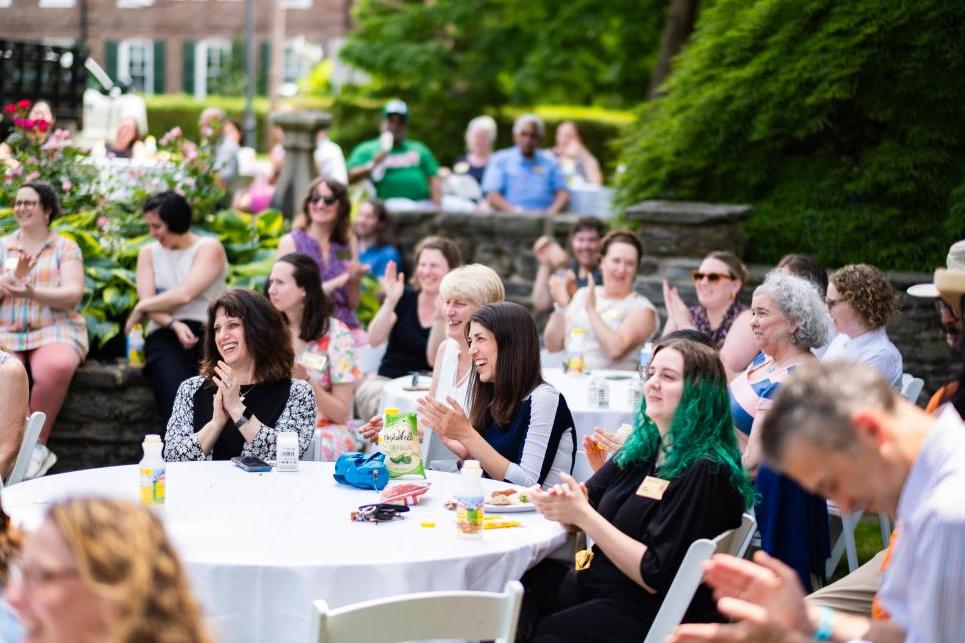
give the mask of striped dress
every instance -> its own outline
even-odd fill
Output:
[[[755,512],[761,535],[762,549],[794,568],[807,591],[811,591],[811,572],[823,579],[825,561],[830,553],[830,539],[826,501],[822,497],[808,493],[794,481],[762,464],[755,480],[755,489],[758,495]],[[746,436],[750,434],[754,419],[763,401],[772,399],[777,392],[781,382],[767,377],[755,382],[748,381],[749,373],[770,363],[771,358],[760,352],[747,369],[734,378],[729,385],[732,415],[737,429]],[[783,374],[790,374],[796,367],[790,366]]]
[[[8,295],[0,301],[0,344],[12,352],[28,351],[50,344],[67,344],[74,348],[83,360],[88,350],[88,338],[85,318],[76,310],[55,309],[41,304],[33,299]],[[25,280],[35,287],[55,287],[61,285],[61,265],[70,261],[83,262],[82,254],[76,242],[51,232],[37,256],[34,264]],[[0,266],[9,256],[19,256],[19,232],[0,238]]]

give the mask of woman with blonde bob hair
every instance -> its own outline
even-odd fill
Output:
[[[39,528],[25,541],[19,564],[14,566],[7,596],[26,629],[26,642],[59,641],[129,643],[206,643],[211,640],[204,628],[201,611],[189,588],[187,575],[159,519],[147,509],[126,501],[97,498],[77,498],[53,504]]]

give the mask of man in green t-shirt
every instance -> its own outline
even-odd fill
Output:
[[[349,181],[354,182],[366,179],[372,180],[380,199],[404,198],[414,201],[431,201],[438,205],[441,197],[441,187],[438,175],[438,163],[429,149],[420,142],[405,139],[408,123],[408,107],[404,101],[395,99],[388,102],[383,110],[382,134],[377,138],[360,143],[351,153],[347,162]]]

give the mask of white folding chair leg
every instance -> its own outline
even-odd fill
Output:
[[[26,418],[24,430],[19,451],[10,474],[5,485],[10,486],[21,482],[25,477],[33,450],[47,416],[44,412],[36,411]]]
[[[883,547],[887,548],[890,541],[892,528],[890,519],[887,515],[879,513],[879,523],[881,534]]]

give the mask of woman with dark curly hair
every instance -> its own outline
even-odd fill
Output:
[[[729,407],[726,376],[716,350],[701,343],[675,337],[659,340],[648,368],[643,401],[633,431],[622,448],[581,487],[570,475],[549,489],[530,491],[530,499],[545,517],[584,531],[594,542],[591,555],[577,570],[548,559],[522,577],[526,591],[520,623],[520,639],[535,641],[643,641],[665,597],[690,544],[698,538],[712,538],[740,524],[742,512],[753,504],[754,493],[742,466]],[[709,589],[699,588],[683,620],[693,622],[719,620]]]
[[[336,301],[334,316],[350,328],[357,345],[367,344],[367,336],[354,312],[361,299],[361,277],[368,269],[359,262],[358,245],[354,235],[350,234],[350,214],[351,206],[346,186],[331,179],[320,177],[310,184],[302,209],[292,223],[292,232],[283,236],[279,241],[278,256],[282,257],[295,251],[308,255],[318,264],[323,290]]]
[[[74,641],[79,642],[106,641],[112,643],[208,643],[211,639],[205,630],[201,610],[190,589],[187,574],[160,520],[148,509],[127,501],[98,498],[75,498],[53,504],[40,526],[25,541],[20,559],[12,566],[12,578],[7,593],[11,605],[19,615],[26,631],[25,641],[36,642]]]
[[[885,326],[898,310],[897,295],[884,273],[874,266],[863,264],[851,264],[841,268],[831,275],[827,291],[826,303],[838,334],[830,344],[822,357],[822,361],[841,359],[865,363],[875,367],[896,390],[900,389],[903,370],[903,363],[901,354],[888,337]]]
[[[301,454],[307,449],[312,438],[316,419],[316,403],[312,387],[303,379],[291,379],[294,360],[291,338],[283,316],[265,297],[257,293],[237,288],[229,291],[210,304],[204,337],[204,356],[200,375],[185,380],[179,388],[168,425],[164,456],[167,461],[227,460],[237,456],[256,456],[266,461],[275,459],[277,434],[286,431],[297,432]]]

